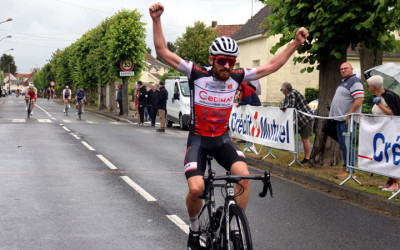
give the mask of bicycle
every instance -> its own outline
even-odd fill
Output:
[[[70,107],[69,99],[66,99],[65,114],[67,117],[68,115],[68,111]]]
[[[271,197],[273,197],[270,179],[270,173],[266,170],[262,176],[254,175],[245,176],[231,175],[229,171],[224,175],[216,175],[215,171],[211,169],[211,164],[212,156],[207,156],[208,176],[204,177],[205,184],[203,192],[199,197],[205,201],[200,211],[198,216],[200,227],[200,244],[207,249],[218,249],[231,250],[244,249],[251,250],[253,249],[250,229],[245,212],[235,201],[235,196],[241,195],[241,192],[235,195],[233,182],[239,186],[238,182],[243,179],[260,180],[264,183],[262,192],[258,196],[265,197],[269,190]],[[221,187],[221,193],[225,200],[224,205],[220,206],[216,209],[216,205],[214,191],[214,187]],[[237,227],[237,234],[235,238],[241,240],[238,242],[234,241],[231,232],[231,223],[232,219],[236,221]],[[217,181],[222,181],[225,183],[214,183]]]
[[[29,97],[28,105],[27,112],[27,119],[29,119],[31,115],[32,107],[32,97]]]
[[[82,110],[82,104],[83,100],[84,99],[78,101],[78,109],[77,113],[78,113],[79,120],[81,120]]]

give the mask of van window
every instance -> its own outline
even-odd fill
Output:
[[[189,97],[190,96],[189,85],[189,84],[186,80],[185,82],[181,82],[181,88],[183,96],[185,96]]]

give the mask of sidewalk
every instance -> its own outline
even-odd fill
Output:
[[[345,186],[341,186],[333,182],[317,178],[317,177],[294,170],[288,167],[273,164],[249,157],[247,157],[248,164],[262,170],[269,170],[274,175],[282,177],[303,184],[312,186],[312,187],[359,204],[393,214],[399,216],[400,214],[400,202],[396,202],[390,201],[385,198],[359,191]],[[118,117],[119,112],[100,111],[92,108],[85,108],[87,111],[98,114],[117,121],[123,122],[127,122],[138,125],[137,124],[139,118],[131,116],[137,112],[135,111],[130,111],[130,116],[123,118]],[[159,120],[157,117],[156,126],[157,127]],[[302,148],[301,144],[298,148]]]

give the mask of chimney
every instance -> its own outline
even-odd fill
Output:
[[[215,29],[217,26],[217,21],[212,21],[212,25],[211,28]]]

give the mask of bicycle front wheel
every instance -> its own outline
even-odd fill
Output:
[[[31,98],[28,103],[27,116],[28,120],[29,119],[31,114],[32,105],[31,101],[32,103]]]
[[[230,249],[239,250],[251,250],[253,249],[250,229],[247,218],[243,210],[240,206],[236,204],[229,205],[230,228],[230,241],[224,243],[230,245]],[[233,228],[232,225],[236,223],[237,227]]]
[[[206,249],[213,249],[212,246],[212,236],[210,228],[210,221],[211,217],[209,213],[209,209],[207,206],[203,206],[198,216],[199,225],[200,237],[200,246]]]

